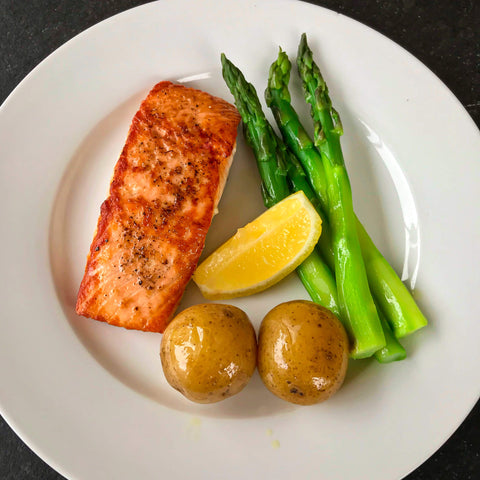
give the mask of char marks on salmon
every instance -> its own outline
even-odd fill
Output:
[[[115,167],[108,198],[102,204],[97,227],[87,260],[84,276],[78,292],[76,311],[80,315],[130,329],[163,332],[172,316],[195,269],[204,246],[206,236],[223,189],[234,152],[240,116],[234,106],[223,100],[198,90],[167,82],[161,82],[151,90],[133,119],[124,148]]]

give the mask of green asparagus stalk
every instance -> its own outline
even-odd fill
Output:
[[[317,250],[314,250],[302,263],[296,270],[297,274],[302,282],[307,292],[313,301],[328,309],[333,313],[341,320],[341,313],[338,304],[338,298],[335,279],[334,275]]]
[[[324,243],[319,243],[319,248],[332,271],[334,271],[334,255],[331,246],[331,233],[328,225],[328,221],[320,207],[315,194],[307,180],[305,173],[295,156],[291,152],[287,152],[289,161],[286,162],[287,166],[287,175],[294,191],[303,190],[307,197],[316,208],[323,221],[322,228],[322,234],[320,238]],[[402,360],[406,357],[406,351],[394,335],[391,330],[375,298],[374,300],[381,322],[386,344],[383,348],[377,351],[374,355],[378,362],[385,363]]]
[[[235,103],[243,120],[245,138],[254,151],[262,181],[262,192],[265,205],[269,207],[286,197],[290,192],[285,176],[287,170],[293,167],[287,163],[289,157],[281,139],[276,135],[264,114],[255,89],[251,84],[247,82],[240,70],[236,67],[222,53],[221,57],[222,67],[222,73],[226,83],[235,99]],[[341,315],[338,304],[335,279],[331,271],[315,249],[310,256],[297,268],[297,272],[312,300],[328,308],[337,315]]]
[[[400,343],[393,333],[387,321],[381,311],[377,305],[377,309],[382,326],[386,342],[385,347],[375,352],[374,356],[379,363],[389,363],[402,360],[406,358],[406,352],[404,348]]]
[[[283,157],[281,164],[286,166],[287,173],[292,191],[302,190],[316,208],[323,221],[322,232],[318,246],[322,254],[321,258],[316,251],[298,268],[297,272],[312,300],[328,308],[341,318],[337,302],[335,281],[331,271],[325,268],[323,258],[330,262],[329,268],[333,268],[333,251],[331,245],[331,235],[326,217],[319,204],[318,200],[307,179],[304,171],[296,158],[275,135],[269,128],[262,130],[264,134],[270,137],[270,142],[267,138],[264,143],[272,143],[274,139],[281,152],[269,158],[273,164]],[[230,62],[222,57],[222,62],[228,85],[234,95],[238,105],[250,104],[250,110],[254,109],[260,118],[264,115],[254,89],[247,83],[239,70]],[[376,354],[377,360],[383,363],[401,359],[399,352],[404,351],[401,346],[389,330],[384,330],[387,341],[387,345]],[[244,125],[249,124],[248,109],[243,108]],[[262,177],[271,173],[276,174],[276,168],[264,169]],[[278,179],[275,175],[274,180],[266,181],[270,185],[278,185]],[[252,145],[256,156],[260,158],[259,150]],[[246,138],[260,138],[257,134]],[[265,125],[266,119],[259,123]],[[242,86],[244,91],[250,94],[242,93]],[[264,196],[266,206],[268,201]],[[239,85],[235,87],[237,81]]]
[[[235,69],[223,53],[221,59],[223,67],[222,73],[225,80],[235,98],[235,103],[243,121],[243,128],[245,137],[248,143],[254,150],[258,168],[262,181],[262,194],[265,205],[269,208],[290,194],[286,179],[286,168],[281,151],[278,147],[278,139],[264,114],[254,87],[238,75],[242,73]]]
[[[385,314],[396,337],[401,338],[410,334],[427,325],[427,321],[414,299],[411,293],[400,279],[394,270],[375,245],[361,223],[357,220],[357,232],[366,266],[368,279],[371,290],[375,300]]]
[[[375,299],[381,303],[388,321],[397,338],[407,335],[426,325],[426,320],[406,287],[377,249],[357,218],[357,229],[370,287]],[[290,102],[290,95],[288,91],[288,86],[290,70],[290,63],[285,53],[280,51],[277,63],[283,67],[274,70],[275,83],[270,82],[266,94],[267,101],[272,111],[284,139],[286,143],[298,159],[302,160],[307,175],[311,184],[315,187],[318,183],[318,177],[325,177],[321,157],[300,121]],[[324,205],[328,203],[326,195],[321,188],[314,188]],[[317,182],[312,180],[312,174],[316,175]],[[388,277],[383,277],[385,272],[389,273]],[[388,306],[383,304],[388,301]]]
[[[385,259],[378,250],[359,221],[355,218],[358,236],[367,270],[368,279],[371,291],[390,321],[396,337],[400,338],[413,332],[425,326],[428,323],[408,290]],[[302,80],[306,100],[310,105],[315,127],[315,144],[320,150],[322,156],[324,168],[329,159],[343,158],[340,142],[340,137],[343,132],[339,115],[333,107],[326,84],[317,65],[314,61],[312,52],[308,45],[306,35],[302,34],[297,57],[298,72]]]
[[[338,298],[342,315],[353,343],[352,358],[368,358],[385,345],[385,337],[369,287],[367,276],[356,229],[356,222],[354,213],[350,183],[340,148],[333,148],[329,155],[321,155],[319,162],[318,151],[312,148],[308,148],[309,155],[298,156],[300,161],[310,177],[312,185],[328,215],[332,232],[333,245],[335,256],[335,270]],[[288,92],[288,82],[290,70],[290,63],[285,53],[280,50],[279,59],[271,66],[266,98],[268,104],[273,107],[274,115],[283,129],[290,131],[301,131],[298,116],[289,114],[286,124],[284,111],[291,112],[290,96]],[[330,112],[332,107],[321,97],[323,108]],[[338,135],[332,123],[328,136],[333,137]],[[306,135],[302,135],[296,146],[303,145]],[[318,176],[323,178],[322,188],[318,188]]]
[[[288,88],[288,83],[290,76],[291,64],[286,54],[280,48],[277,60],[271,67],[265,97],[267,104],[271,109],[286,144],[300,161],[308,176],[309,180],[317,196],[323,210],[327,211],[328,206],[327,197],[327,188],[321,156],[307,132],[301,123],[297,114],[291,104],[290,94]]]

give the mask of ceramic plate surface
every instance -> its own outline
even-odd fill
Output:
[[[415,58],[375,31],[330,11],[298,1],[183,1],[151,3],[108,19],[71,40],[40,64],[13,92],[0,109],[2,246],[1,250],[0,401],[2,415],[35,452],[69,479],[187,478],[238,479],[250,478],[399,479],[422,463],[451,435],[477,401],[480,387],[479,310],[476,298],[480,289],[479,260],[480,138],[475,124],[447,88]],[[268,70],[281,44],[293,60],[301,32],[306,32],[342,117],[345,133],[342,141],[352,183],[356,211],[382,251],[412,289],[431,324],[404,342],[409,359],[384,367],[372,361],[351,361],[346,383],[336,396],[324,404],[304,408],[281,402],[264,388],[257,374],[240,395],[216,405],[192,405],[166,384],[159,359],[160,334],[127,331],[74,315],[74,302],[101,204],[132,118],[149,89],[161,79],[181,82],[233,101],[221,77],[220,52],[225,52],[263,96]],[[221,203],[207,238],[206,254],[264,210],[254,158],[240,133],[237,152]],[[263,293],[229,302],[245,310],[257,328],[267,311],[279,302],[308,297],[295,274]],[[300,95],[299,81],[292,75],[293,101],[308,124],[308,112]],[[203,301],[195,285],[189,285],[180,308]]]

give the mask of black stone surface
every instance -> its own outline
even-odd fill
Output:
[[[323,0],[309,2],[331,9],[356,19],[382,33],[408,50],[430,68],[454,93],[476,122],[480,125],[480,2],[473,0],[362,0]],[[0,0],[0,103],[2,103],[15,86],[43,59],[68,40],[85,29],[117,13],[147,2],[131,0],[28,0]],[[406,477],[407,480],[480,480],[480,402],[475,407],[455,433],[435,454],[416,470]],[[58,480],[63,478],[40,459],[17,437],[4,420],[0,418],[0,480]]]

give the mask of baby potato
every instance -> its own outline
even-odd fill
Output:
[[[326,308],[309,301],[298,300],[280,304],[271,310],[264,318],[260,328],[258,342],[258,369],[263,382],[270,391],[284,400],[301,405],[310,405],[325,401],[339,389],[344,380],[348,365],[349,347],[347,335],[344,328],[336,316]]]
[[[168,383],[189,399],[198,403],[213,403],[223,400],[240,392],[248,382],[256,367],[257,345],[255,331],[247,315],[237,307],[220,304],[199,304],[186,309],[176,316],[167,327],[162,337],[160,353],[163,370]]]

